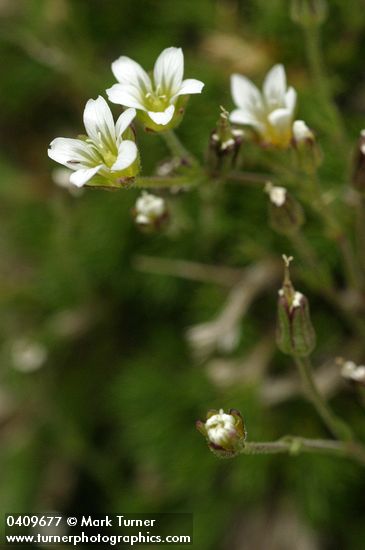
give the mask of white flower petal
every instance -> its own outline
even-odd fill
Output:
[[[118,151],[118,155],[117,159],[111,168],[111,170],[116,171],[123,170],[127,168],[136,160],[138,152],[136,145],[133,141],[129,140],[125,140],[121,142]]]
[[[176,94],[176,96],[183,95],[192,94],[196,94],[201,93],[202,90],[204,86],[204,83],[196,79],[185,79],[182,83],[180,88]]]
[[[72,170],[76,170],[80,168],[80,165],[94,165],[96,158],[92,148],[85,142],[79,139],[61,138],[57,138],[52,141],[48,150],[48,156],[53,160],[63,165]]]
[[[233,100],[237,107],[240,107],[249,110],[257,109],[262,108],[262,100],[260,92],[256,86],[247,78],[241,75],[237,74],[233,74],[231,77],[231,92]]]
[[[269,105],[274,104],[280,106],[284,106],[285,102],[285,95],[287,87],[285,70],[282,64],[278,64],[273,67],[266,76],[263,86],[263,92],[266,100]]]
[[[115,128],[116,135],[117,139],[120,138],[136,116],[136,110],[133,108],[129,108],[123,112],[119,117],[116,123]]]
[[[95,143],[99,144],[100,140],[112,150],[115,145],[116,138],[115,133],[115,127],[112,113],[107,103],[103,97],[99,96],[96,100],[90,99],[86,104],[83,118],[86,131],[89,136]]]
[[[277,109],[268,115],[268,119],[270,123],[275,129],[279,134],[289,131],[287,130],[291,127],[292,117],[292,112],[287,109]]]
[[[139,91],[134,86],[122,84],[114,84],[112,87],[106,90],[107,95],[110,102],[128,107],[142,110],[146,110],[143,104],[143,100]]]
[[[230,121],[235,124],[248,125],[252,126],[260,132],[264,130],[264,126],[259,120],[255,118],[253,114],[245,109],[236,109],[230,113]]]
[[[162,51],[157,59],[154,66],[154,81],[155,87],[158,91],[158,93],[162,92],[171,95],[176,95],[182,83],[184,68],[184,56],[181,48],[170,47]]]
[[[285,95],[285,105],[287,109],[291,110],[292,114],[294,112],[296,105],[297,94],[294,88],[290,87],[287,91]]]
[[[112,63],[112,71],[117,80],[122,84],[130,85],[140,89],[144,93],[151,90],[151,82],[150,78],[146,72],[138,63],[126,56],[122,56]]]
[[[91,179],[99,170],[103,165],[98,165],[98,166],[91,168],[80,169],[73,173],[70,177],[70,182],[74,185],[78,187],[81,187]]]
[[[158,112],[148,111],[149,116],[153,121],[154,122],[159,125],[166,125],[170,122],[173,117],[175,110],[175,109],[174,105],[170,105],[166,110],[162,112]]]

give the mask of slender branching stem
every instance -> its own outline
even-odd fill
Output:
[[[349,458],[356,461],[365,467],[365,449],[362,445],[350,442],[346,442],[316,439],[308,439],[300,437],[291,436],[287,436],[277,441],[269,442],[246,442],[241,451],[241,454],[249,455],[260,454],[280,454],[298,455],[302,453],[311,453],[322,454],[330,456]]]
[[[313,377],[311,361],[308,357],[300,357],[296,356],[294,358],[300,374],[304,388],[308,398],[312,403],[325,424],[330,431],[337,439],[342,440],[349,441],[352,437],[351,429],[340,419],[335,415],[328,404],[319,391]]]
[[[176,176],[170,177],[160,176],[138,177],[133,181],[132,187],[142,188],[146,189],[153,188],[163,188],[182,187],[187,186],[191,187],[198,184],[200,180],[199,179],[196,174],[187,174],[183,176]]]
[[[270,174],[262,174],[254,172],[238,172],[232,171],[234,172],[230,172],[224,176],[225,181],[237,183],[245,185],[257,185],[255,186],[261,185],[265,186],[266,184],[274,178],[274,176]]]
[[[176,134],[173,130],[169,130],[160,134],[164,140],[166,144],[172,155],[186,161],[189,164],[193,166],[199,166],[199,162],[193,155],[184,145]]]

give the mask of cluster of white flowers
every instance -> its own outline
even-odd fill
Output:
[[[87,183],[111,186],[122,183],[126,179],[135,177],[139,170],[138,152],[134,134],[130,126],[138,111],[147,128],[157,131],[164,131],[176,125],[183,112],[181,97],[201,92],[204,84],[194,79],[183,80],[184,58],[181,48],[170,48],[164,49],[155,63],[152,80],[140,65],[128,57],[121,57],[112,64],[112,70],[119,83],[107,90],[109,100],[128,108],[119,116],[115,124],[110,108],[104,98],[100,96],[95,100],[91,99],[87,102],[84,112],[84,124],[87,136],[78,139],[58,138],[52,141],[48,150],[49,157],[72,171],[70,178],[70,183],[80,188]]]
[[[124,181],[135,177],[139,170],[139,158],[134,133],[129,127],[136,116],[143,122],[145,128],[157,132],[169,130],[179,123],[183,114],[187,96],[200,93],[205,85],[198,79],[183,79],[184,67],[184,56],[181,48],[170,47],[162,51],[156,61],[151,76],[135,61],[123,55],[112,63],[112,71],[118,82],[106,90],[109,100],[126,108],[115,124],[109,107],[104,98],[100,96],[95,100],[90,99],[87,103],[84,112],[84,123],[87,135],[79,139],[59,138],[53,140],[48,150],[49,157],[63,165],[70,170],[70,183],[78,187],[88,184],[101,185],[121,185]],[[264,80],[262,93],[247,77],[234,73],[231,78],[231,89],[233,100],[237,108],[230,113],[229,118],[232,123],[250,127],[256,132],[262,144],[283,148],[306,141],[313,141],[314,137],[312,132],[302,120],[293,121],[297,94],[293,87],[287,87],[285,68],[280,63],[271,69]],[[230,146],[232,140],[222,143],[222,150]],[[242,135],[242,130],[233,129],[238,132]]]

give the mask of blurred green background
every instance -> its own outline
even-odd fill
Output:
[[[130,212],[139,193],[135,190],[115,192],[88,190],[75,194],[55,184],[57,166],[47,158],[47,146],[54,137],[81,134],[83,108],[88,98],[103,94],[114,81],[109,64],[120,55],[128,55],[149,69],[163,48],[182,45],[185,55],[185,75],[205,81],[203,94],[191,98],[178,135],[195,154],[203,156],[221,104],[231,110],[229,75],[238,71],[259,82],[275,62],[285,63],[289,80],[299,91],[299,116],[317,130],[326,154],[325,184],[332,186],[340,161],[328,135],[321,135],[321,117],[307,69],[305,50],[300,30],[290,21],[288,0],[0,0],[0,53],[2,69],[0,80],[0,209],[1,213],[0,296],[1,349],[0,398],[0,513],[52,510],[90,512],[194,512],[194,548],[201,550],[364,549],[365,545],[365,478],[361,468],[347,461],[309,455],[293,458],[282,456],[243,457],[222,462],[211,454],[193,424],[211,408],[238,408],[244,416],[250,440],[271,440],[290,432],[310,437],[328,436],[310,406],[297,394],[277,401],[264,398],[264,378],[253,374],[234,384],[224,380],[224,368],[240,368],[255,359],[250,354],[260,341],[269,357],[269,376],[291,376],[292,363],[272,347],[277,279],[242,320],[240,343],[232,353],[195,359],[185,337],[187,327],[213,319],[225,302],[228,290],[221,285],[141,270],[140,256],[187,260],[242,268],[273,253],[293,252],[283,238],[273,235],[266,222],[266,201],[255,187],[230,186],[203,197],[196,192],[169,197],[173,220],[170,229],[159,235],[142,235],[133,224]],[[329,18],[323,29],[324,52],[331,82],[351,136],[355,137],[365,122],[365,10],[363,0],[331,0]],[[319,334],[318,361],[323,362],[352,345],[341,322],[318,297],[312,296],[313,317]],[[169,155],[162,140],[137,129],[144,175],[151,174]],[[334,408],[344,410],[360,435],[365,436],[364,414],[353,391],[343,387],[335,395]],[[335,266],[338,252],[324,241],[314,220],[309,233],[321,253]],[[250,170],[255,162],[248,157],[245,162]]]

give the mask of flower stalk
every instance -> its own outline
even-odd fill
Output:
[[[299,371],[302,380],[303,386],[309,400],[311,401],[317,412],[331,433],[339,440],[350,441],[352,438],[352,434],[351,429],[347,426],[343,420],[338,418],[333,412],[319,391],[313,377],[312,370],[312,366],[309,357],[304,357],[294,356],[294,359]]]
[[[329,456],[348,458],[358,462],[360,465],[365,466],[365,448],[361,445],[356,443],[317,439],[310,439],[292,436],[287,436],[277,441],[269,442],[246,442],[239,453],[245,455],[268,454],[280,454],[299,455],[303,453],[310,453],[321,454]]]
[[[195,157],[187,149],[173,130],[168,130],[165,132],[161,133],[161,137],[165,142],[168,148],[172,155],[179,158],[184,162],[192,166],[199,166],[199,163]]]

